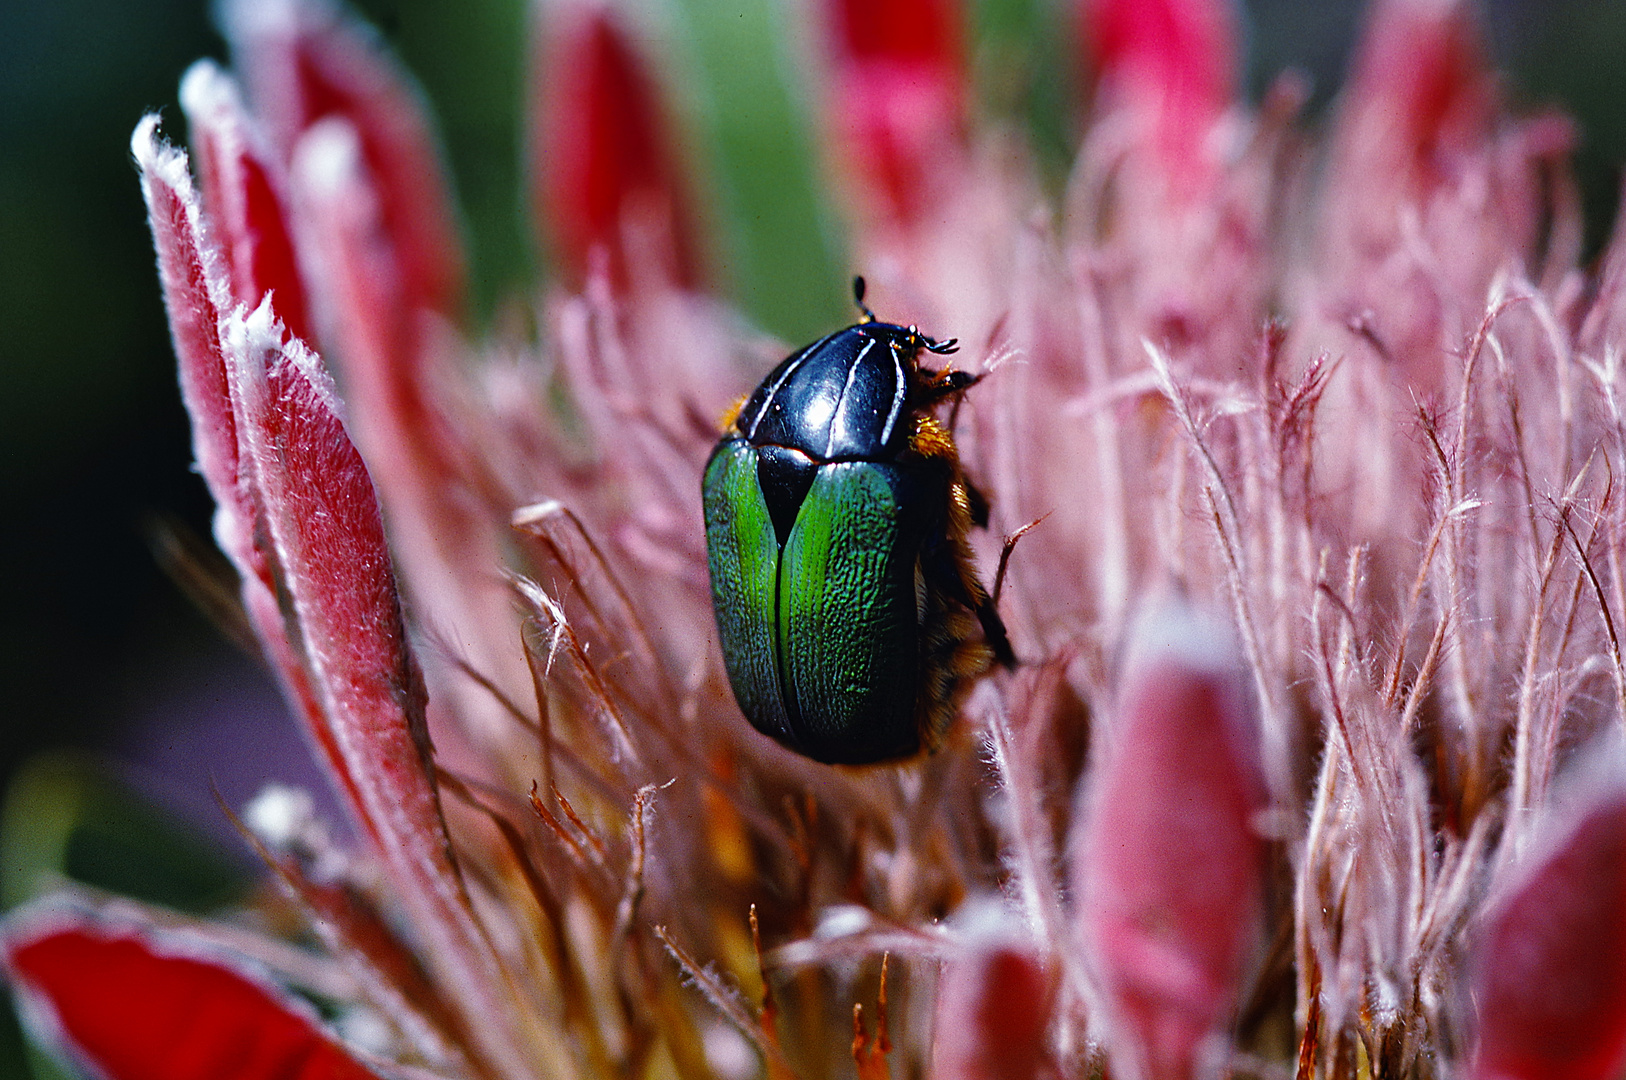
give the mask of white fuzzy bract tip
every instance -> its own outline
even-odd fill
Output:
[[[235,82],[220,66],[210,59],[202,59],[193,63],[184,74],[180,84],[179,97],[183,109],[192,122],[215,116],[237,105],[237,91]]]
[[[315,806],[313,797],[304,789],[273,783],[267,785],[245,805],[242,816],[244,823],[263,844],[275,851],[288,850],[306,836],[315,823]]]
[[[193,190],[186,152],[164,141],[157,132],[161,117],[156,113],[147,113],[138,123],[131,138],[131,152],[143,173],[150,175],[189,198]]]
[[[352,123],[337,117],[330,117],[313,124],[300,139],[294,155],[294,170],[302,185],[320,198],[328,200],[344,193],[354,184],[362,169],[361,138]]]
[[[1130,635],[1127,653],[1127,667],[1132,670],[1156,663],[1175,662],[1190,670],[1216,674],[1230,674],[1238,671],[1240,660],[1235,635],[1230,625],[1208,613],[1195,609],[1180,601],[1165,601],[1145,610],[1136,621]]]

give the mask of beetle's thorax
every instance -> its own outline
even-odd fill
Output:
[[[800,452],[815,462],[891,459],[908,446],[911,424],[911,394],[919,378],[917,359],[922,339],[912,328],[870,321],[847,327],[811,344],[784,360],[745,402],[734,425],[739,434],[755,446],[780,446]]]

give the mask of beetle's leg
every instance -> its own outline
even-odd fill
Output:
[[[1017,665],[1017,660],[1009,640],[1008,632],[992,598],[984,592],[979,603],[973,609],[983,630],[985,639],[993,653],[994,661],[1008,670],[1014,670]]]
[[[966,477],[962,476],[962,482],[966,493],[971,524],[980,529],[987,528],[990,517],[990,505],[988,500],[974,484]]]
[[[979,502],[984,525],[987,517],[987,502],[968,482],[958,460],[958,454],[951,437],[940,422],[928,416],[921,416],[911,446],[923,456],[941,461],[949,470],[950,498],[941,538],[922,552],[922,571],[943,594],[974,615],[982,628],[985,641],[994,661],[1011,669],[1017,663],[1007,631],[989,594],[978,578],[966,537],[969,527],[976,522]]]
[[[957,369],[947,369],[939,371],[930,371],[922,369],[920,373],[925,378],[918,388],[918,408],[930,408],[967,390],[982,380],[984,376]]]

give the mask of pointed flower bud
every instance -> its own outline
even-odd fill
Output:
[[[224,20],[238,69],[242,71],[256,115],[261,119],[286,169],[303,134],[323,118],[336,117],[348,122],[359,135],[366,164],[377,185],[385,234],[389,239],[407,305],[451,315],[457,312],[464,288],[463,250],[439,152],[416,87],[366,27],[342,16],[328,0],[232,0],[224,6]]]
[[[9,919],[3,935],[4,963],[35,1036],[64,1053],[90,1075],[117,1080],[370,1080],[375,1076],[321,1030],[308,1008],[235,960],[228,962],[218,950],[191,936],[59,910],[27,913]]]
[[[1073,842],[1073,873],[1087,954],[1105,1005],[1115,1072],[1155,1080],[1192,1076],[1208,1038],[1218,1033],[1236,1002],[1238,982],[1258,932],[1265,849],[1252,821],[1266,804],[1258,756],[1258,718],[1250,699],[1248,679],[1227,627],[1175,608],[1141,624],[1131,645],[1115,712],[1104,727],[1086,783],[1083,822]]]
[[[1569,810],[1535,836],[1536,851],[1521,864],[1510,867],[1497,882],[1474,945],[1470,998],[1476,1017],[1478,1043],[1469,1075],[1477,1080],[1599,1080],[1619,1076],[1626,1063],[1626,881],[1626,775],[1617,766],[1611,774],[1583,776]]]
[[[1214,127],[1235,100],[1238,63],[1233,9],[1228,0],[1080,0],[1079,15],[1085,50],[1091,61],[1099,111],[1124,110],[1129,116],[1140,146],[1177,193],[1194,194],[1214,167],[1208,148]]]
[[[532,141],[533,201],[537,220],[546,228],[567,285],[578,289],[587,278],[595,251],[608,256],[611,280],[624,288],[629,282],[629,267],[646,265],[665,271],[671,281],[684,286],[695,286],[700,278],[690,201],[683,184],[661,96],[646,64],[611,11],[600,3],[575,1],[552,5],[539,29],[533,85],[537,100]]]
[[[838,152],[872,218],[885,222],[915,223],[930,209],[947,165],[964,146],[967,89],[956,6],[943,0],[885,0],[876,4],[853,0],[831,0],[827,14],[832,34],[832,126]]]

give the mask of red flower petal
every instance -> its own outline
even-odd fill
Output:
[[[631,265],[663,265],[676,283],[692,287],[700,278],[689,200],[671,144],[662,102],[649,69],[606,6],[574,2],[552,5],[542,25],[533,78],[537,98],[532,145],[533,200],[538,221],[546,225],[567,282],[576,289],[585,281],[595,249],[608,254],[611,280],[625,287]],[[651,246],[629,262],[628,239]]]
[[[1516,870],[1509,886],[1495,894],[1476,944],[1471,996],[1478,1015],[1479,1041],[1471,1075],[1479,1080],[1597,1080],[1618,1076],[1626,1062],[1626,841],[1626,787],[1617,782],[1594,792],[1566,828],[1559,831],[1542,857]]]
[[[1139,1064],[1124,1071],[1156,1080],[1189,1076],[1205,1039],[1215,1033],[1234,1006],[1238,980],[1258,931],[1265,849],[1252,821],[1265,802],[1257,754],[1257,718],[1250,703],[1246,674],[1224,629],[1177,611],[1140,630],[1121,684],[1119,707],[1105,730],[1089,777],[1084,822],[1075,843],[1073,867],[1086,944],[1114,1029],[1110,1044],[1116,1059]]]
[[[1189,186],[1212,166],[1204,152],[1214,126],[1235,100],[1237,63],[1233,8],[1226,0],[1080,0],[1079,11],[1086,51],[1093,63],[1098,96],[1103,107],[1129,110],[1164,171],[1180,187]]]
[[[391,243],[408,305],[454,315],[460,303],[464,284],[462,248],[439,153],[415,86],[365,26],[340,16],[334,7],[319,0],[236,0],[225,8],[225,20],[238,68],[243,71],[253,107],[275,143],[286,167],[302,134],[325,117],[342,117],[358,132],[368,171],[376,180],[385,232]]]
[[[834,91],[831,103],[834,133],[844,162],[879,221],[909,225],[931,209],[943,173],[965,145],[964,116],[967,92],[956,6],[944,0],[838,0],[830,5]]]
[[[268,170],[267,158],[256,145],[257,133],[245,113],[234,81],[210,61],[198,61],[182,80],[181,95],[211,216],[226,251],[235,298],[250,307],[257,306],[268,291],[274,293],[277,315],[289,332],[307,342],[314,341],[308,319],[305,293],[279,189]]]
[[[320,1031],[306,1009],[252,977],[216,958],[201,944],[132,927],[117,928],[86,919],[62,915],[21,925],[13,920],[3,945],[10,977],[37,1032],[93,1072],[110,1080],[370,1080],[375,1076]]]

